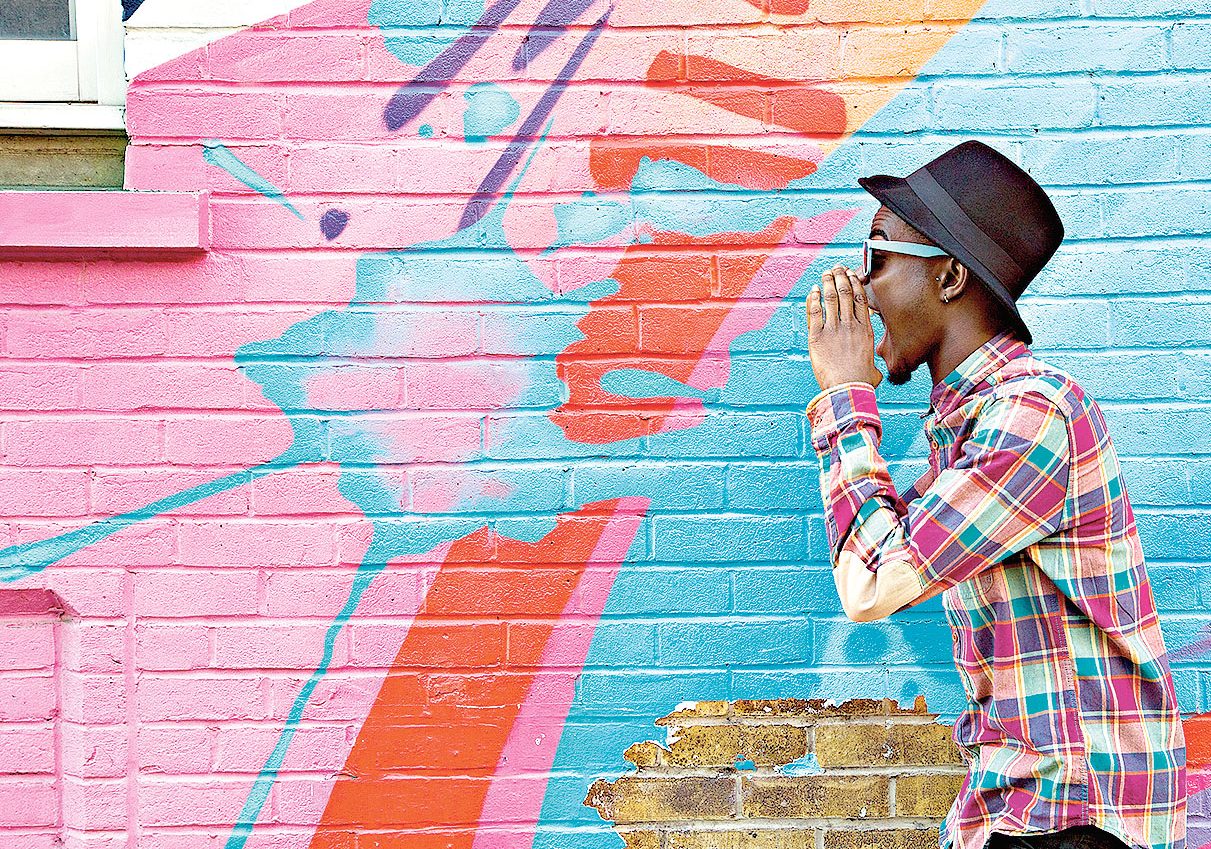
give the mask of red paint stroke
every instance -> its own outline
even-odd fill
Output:
[[[676,161],[692,167],[719,182],[754,190],[772,190],[785,188],[790,182],[807,176],[817,171],[817,163],[805,159],[723,145],[688,145],[654,144],[648,141],[622,143],[611,140],[595,139],[590,146],[589,167],[596,184],[603,190],[628,190],[643,159]]]
[[[603,538],[625,498],[593,503],[557,519],[557,527],[535,544],[492,535],[485,527],[453,543],[401,647],[334,786],[310,849],[336,849],[370,845],[386,849],[471,849],[486,798],[510,734],[539,674],[576,675],[583,664],[553,672],[543,668],[544,652]],[[495,556],[484,558],[495,538]]]
[[[846,105],[842,96],[819,87],[820,81],[792,81],[756,73],[707,57],[692,55],[683,57],[669,51],[661,51],[650,65],[647,77],[648,84],[668,88],[668,81],[680,79],[683,70],[688,83],[680,83],[672,90],[712,104],[733,113],[817,137],[840,139],[846,132]],[[720,83],[715,88],[705,85],[713,82]],[[750,83],[738,88],[734,83]]]
[[[604,392],[599,382],[604,374],[621,367],[646,369],[686,383],[739,298],[734,293],[742,292],[771,254],[749,255],[749,262],[735,270],[739,279],[727,286],[727,295],[715,295],[713,282],[718,253],[745,247],[777,246],[785,240],[799,219],[784,215],[758,233],[732,232],[697,237],[681,233],[657,232],[652,243],[629,246],[610,277],[619,282],[618,292],[592,302],[588,313],[576,324],[585,337],[556,356],[557,375],[568,387],[570,399],[549,416],[572,441],[599,444],[627,439],[659,431],[679,400],[675,397],[638,399]],[[665,243],[688,249],[663,253],[652,249]],[[631,323],[621,334],[620,321]]]

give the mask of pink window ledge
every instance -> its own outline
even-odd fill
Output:
[[[77,259],[94,256],[148,257],[204,253],[208,245],[207,192],[67,191],[0,191],[0,259]]]

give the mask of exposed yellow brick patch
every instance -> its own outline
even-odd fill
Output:
[[[731,703],[715,701],[683,705],[655,722],[666,729],[666,742],[636,741],[623,755],[638,768],[635,774],[593,783],[584,801],[617,825],[627,849],[858,849],[935,849],[939,826],[964,779],[965,767],[952,738],[952,727],[938,724],[921,696],[907,708],[890,699],[854,699],[838,704],[825,699],[739,700]],[[810,755],[815,755],[815,772],[806,764],[789,774],[781,769]]]

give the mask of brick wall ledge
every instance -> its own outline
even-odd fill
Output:
[[[0,259],[31,259],[74,260],[99,256],[149,258],[196,254],[206,251],[208,244],[208,195],[203,192],[65,191],[0,191]]]

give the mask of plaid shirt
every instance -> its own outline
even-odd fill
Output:
[[[1186,846],[1186,750],[1179,710],[1157,612],[1132,512],[1101,411],[1069,376],[1036,360],[1024,344],[1002,333],[976,351],[931,392],[930,470],[901,498],[878,451],[882,427],[871,385],[851,382],[818,394],[806,408],[818,454],[834,577],[846,614],[857,622],[879,619],[940,593],[953,632],[955,661],[969,701],[952,730],[969,772],[938,833],[942,849],[982,849],[991,832],[1034,835],[1092,823],[1135,847],[1182,849]]]

